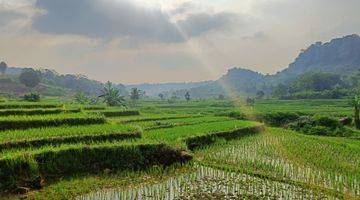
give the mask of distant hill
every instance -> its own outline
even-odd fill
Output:
[[[334,39],[327,43],[317,42],[309,47],[305,50],[296,58],[294,62],[290,64],[288,68],[280,72],[273,77],[276,79],[281,79],[283,80],[290,79],[304,73],[312,71],[318,71],[335,73],[340,74],[349,74],[360,69],[360,36],[355,34],[339,38]]]
[[[82,92],[88,95],[94,96],[99,94],[104,85],[104,83],[94,80],[92,80],[83,75],[65,74],[60,74],[53,70],[45,69],[40,69],[41,79],[41,83],[34,89],[44,95],[51,96],[62,96],[75,94],[77,92]],[[6,74],[0,77],[0,93],[9,93],[15,95],[23,95],[31,90],[19,82],[18,78],[24,68],[16,67],[10,67],[6,70]],[[121,84],[114,85],[119,89],[123,95],[127,95],[126,87]]]
[[[360,68],[360,36],[355,34],[339,38],[337,38],[325,43],[317,42],[301,52],[294,62],[290,64],[287,68],[273,75],[266,75],[243,68],[232,68],[223,76],[218,80],[202,86],[188,89],[193,97],[205,98],[206,97],[215,97],[221,94],[228,94],[237,95],[246,94],[244,95],[255,94],[259,89],[269,93],[274,86],[280,83],[289,83],[293,81],[300,75],[310,72],[328,72],[343,75],[348,75],[357,72]],[[185,93],[184,89],[177,92],[180,93]]]
[[[214,81],[204,81],[202,82],[190,82],[170,83],[159,83],[151,84],[147,83],[143,84],[139,84],[125,85],[126,89],[129,91],[133,88],[137,88],[146,92],[146,95],[151,96],[158,96],[158,94],[163,93],[170,93],[174,91],[190,89],[191,88],[199,87],[207,85],[213,82]]]

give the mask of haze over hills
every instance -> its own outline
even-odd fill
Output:
[[[147,96],[157,96],[161,93],[168,97],[174,95],[182,97],[186,91],[190,91],[192,97],[197,98],[217,97],[221,94],[225,95],[230,94],[236,95],[249,94],[254,94],[259,90],[269,93],[278,83],[288,83],[295,79],[299,75],[309,72],[328,72],[343,75],[349,74],[360,69],[360,35],[353,34],[341,38],[337,38],[325,43],[317,42],[311,45],[300,53],[298,57],[285,69],[273,75],[267,75],[243,68],[233,68],[228,70],[228,72],[217,80],[212,81],[176,83],[142,84],[126,85],[118,84],[117,86],[125,96],[130,89],[135,87],[146,92]],[[82,91],[87,94],[94,95],[102,88],[103,84],[99,81],[91,80],[84,76],[67,74],[68,75],[61,75],[52,70],[43,70],[42,90],[56,87],[63,93]],[[13,80],[8,83],[3,80],[1,90],[5,88],[26,93],[26,89]],[[22,68],[9,67],[6,73],[11,76],[18,76],[21,72]]]
[[[356,34],[340,37],[325,43],[317,42],[313,44],[305,50],[302,51],[293,63],[289,64],[289,67],[273,75],[266,75],[243,68],[232,68],[224,75],[219,79],[206,85],[189,89],[190,93],[192,93],[194,97],[215,97],[220,94],[234,94],[238,95],[245,94],[255,94],[258,89],[266,92],[270,92],[274,86],[280,83],[288,83],[294,80],[298,76],[310,72],[325,72],[334,73],[342,75],[347,75],[359,70],[360,68],[360,36]],[[177,93],[181,93],[184,91],[180,91]]]

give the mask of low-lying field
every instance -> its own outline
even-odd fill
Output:
[[[316,112],[336,116],[351,116],[351,108],[343,101],[329,101],[327,106],[323,105],[326,101],[312,101],[303,102],[289,101],[280,103],[274,100],[256,102],[254,107],[250,107],[237,101],[181,101],[169,104],[165,101],[140,101],[132,109],[111,108],[101,105],[92,106],[48,104],[1,103],[0,112],[13,114],[0,116],[0,197],[7,199],[27,198],[32,199],[158,199],[237,199],[241,198],[264,199],[309,199],[356,198],[360,193],[360,147],[359,140],[348,138],[311,136],[280,128],[270,128],[261,123],[243,119],[252,115],[272,111],[296,112],[300,111],[312,113]],[[33,112],[44,112],[41,116]]]

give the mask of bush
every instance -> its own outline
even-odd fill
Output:
[[[239,111],[233,111],[229,112],[222,112],[214,115],[217,116],[224,116],[236,119],[242,120],[246,119],[246,115],[243,113]]]
[[[300,114],[299,113],[283,112],[275,112],[271,113],[267,113],[258,115],[257,118],[261,121],[273,126],[283,126],[287,125],[287,124],[295,121],[300,118]]]
[[[352,134],[352,131],[343,126],[338,120],[330,117],[324,116],[320,116],[314,117],[307,116],[299,118],[296,122],[289,124],[289,128],[296,131],[311,135],[333,136],[348,136]]]
[[[39,102],[40,100],[40,94],[36,93],[28,93],[30,94],[25,94],[23,98],[25,101],[34,102]]]

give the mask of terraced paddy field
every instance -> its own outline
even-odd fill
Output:
[[[48,104],[26,104],[25,109],[20,103],[0,104],[0,112],[22,113],[0,117],[0,199],[193,199],[357,199],[360,195],[360,141],[356,139],[331,137],[310,136],[279,128],[271,128],[259,122],[244,119],[235,113],[244,110],[248,111],[253,109],[234,101],[203,101],[168,103],[164,101],[141,101],[135,107],[128,109],[103,106],[92,106]],[[47,113],[57,109],[62,110],[57,113]],[[33,114],[33,112],[42,112],[45,114]]]

